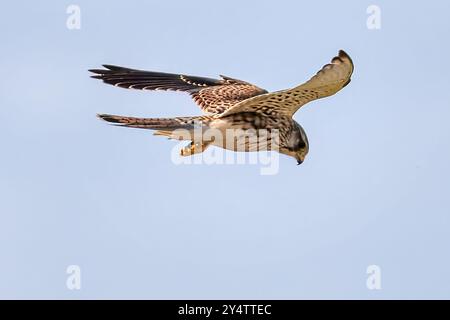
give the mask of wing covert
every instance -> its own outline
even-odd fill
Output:
[[[325,65],[319,72],[306,82],[294,88],[261,95],[241,102],[235,105],[222,114],[221,116],[225,116],[236,113],[243,112],[259,112],[268,114],[273,113],[278,113],[291,116],[301,107],[307,103],[314,100],[333,95],[344,87],[350,82],[352,73],[354,68],[351,58],[342,50],[340,50],[338,56],[334,57],[329,64]]]

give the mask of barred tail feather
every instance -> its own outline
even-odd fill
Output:
[[[128,127],[133,128],[150,129],[162,131],[171,131],[179,129],[193,130],[197,124],[203,121],[207,120],[208,117],[202,116],[185,117],[167,118],[141,118],[121,116],[105,114],[98,114],[97,116],[101,119],[108,122],[118,126]]]

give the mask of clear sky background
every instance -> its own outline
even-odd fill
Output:
[[[448,1],[431,1],[414,4],[408,1],[121,1],[76,1],[10,1],[3,3],[0,24],[0,146],[0,298],[116,298],[183,299],[250,298],[283,299],[320,298],[450,298],[450,196],[450,116],[449,57],[450,5]],[[175,142],[153,136],[148,131],[109,127],[94,117],[97,112],[152,117],[201,114],[186,94],[134,91],[115,88],[89,78],[87,70],[108,63],[137,68],[215,77],[220,73],[249,81],[272,91],[295,86],[314,74],[341,49],[348,51],[356,66],[351,84],[335,96],[308,104],[294,116],[308,134],[311,150],[304,164],[298,167],[294,159],[281,155],[279,174],[261,177],[258,165],[217,165],[175,166],[170,157]],[[81,7],[81,30],[70,30],[66,26],[66,7],[74,3]],[[68,290],[66,284],[66,266],[80,265],[82,290]],[[381,269],[381,290],[366,289],[366,267],[377,264]],[[381,30],[368,30],[366,8],[373,3],[381,8]]]

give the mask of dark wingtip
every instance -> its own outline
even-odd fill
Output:
[[[102,66],[107,69],[111,71],[115,71],[127,69],[128,68],[121,67],[116,65],[104,64]]]
[[[103,75],[108,74],[115,71],[122,71],[127,69],[125,68],[113,65],[103,64],[105,65],[101,65],[106,69],[88,69],[89,72],[96,74]]]
[[[342,57],[349,58],[350,58],[348,54],[343,50],[341,49],[340,51],[339,49],[338,56],[342,58]]]
[[[96,74],[103,74],[108,70],[100,69],[88,69],[89,72]]]
[[[353,65],[353,62],[351,58],[345,51],[341,49],[340,51],[339,49],[338,57],[340,58],[344,58],[349,60],[352,65]]]

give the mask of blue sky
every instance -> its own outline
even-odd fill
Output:
[[[96,298],[181,299],[252,298],[279,299],[342,298],[376,299],[385,298],[450,298],[449,218],[450,108],[448,35],[450,3],[443,1],[414,4],[404,1],[313,1],[178,1],[72,1],[44,1],[39,2],[13,1],[2,4],[0,78],[0,139],[3,152],[0,158],[0,298],[54,298],[63,299]],[[145,131],[109,127],[95,118],[96,112],[153,117],[201,114],[191,100],[183,94],[123,90],[89,79],[87,70],[108,63],[137,68],[215,77],[222,74],[246,80],[272,91],[291,87],[308,79],[341,49],[347,50],[356,65],[351,84],[333,97],[309,103],[294,116],[309,134],[310,154],[300,167],[292,159],[281,155],[278,175],[262,176],[257,165],[175,166],[170,157],[174,143]],[[82,290],[69,290],[66,286],[66,267],[75,264],[81,267]],[[81,30],[68,30],[66,8],[73,3],[81,8]],[[366,8],[373,3],[381,8],[381,30],[368,30]],[[370,265],[380,266],[382,290],[368,290],[366,269]]]

